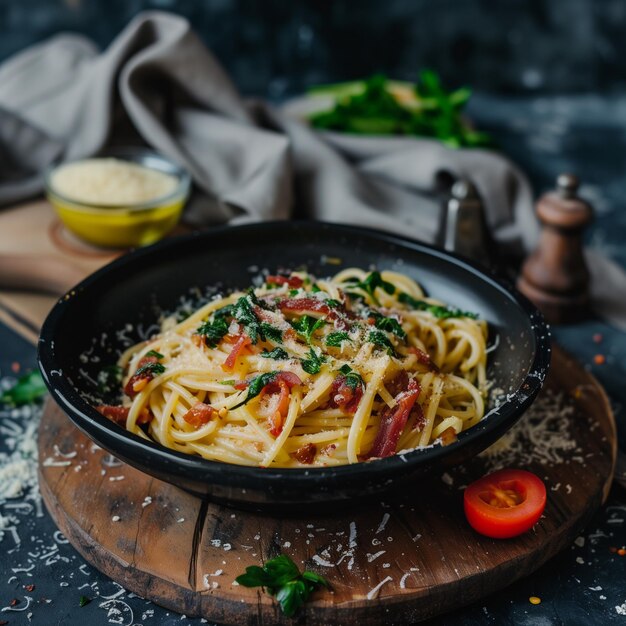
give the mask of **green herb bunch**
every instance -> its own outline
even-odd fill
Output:
[[[310,116],[312,126],[319,129],[332,130],[355,134],[380,135],[404,135],[434,138],[451,147],[478,147],[491,145],[491,140],[488,134],[474,130],[462,113],[471,95],[471,90],[465,87],[450,92],[444,88],[437,73],[431,70],[422,70],[416,83],[392,83],[383,75],[375,75],[364,81],[313,88],[310,94],[331,95],[336,97],[335,107]],[[394,92],[393,87],[401,86],[413,97],[400,100]]]
[[[297,566],[289,556],[282,554],[267,561],[262,567],[256,566],[250,566],[246,568],[246,572],[235,579],[237,583],[246,587],[262,587],[279,602],[282,611],[288,617],[292,617],[301,606],[306,602],[313,591],[320,586],[330,589],[330,583],[322,576],[310,571],[300,572]]]

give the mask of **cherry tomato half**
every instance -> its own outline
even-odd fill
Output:
[[[546,489],[544,484],[536,475],[524,470],[507,469],[494,472],[470,484],[464,492],[464,506],[466,518],[471,526],[479,533],[492,538],[507,538],[516,536],[529,530],[538,521],[544,510],[546,501]]]

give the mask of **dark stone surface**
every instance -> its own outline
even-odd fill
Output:
[[[187,16],[245,92],[277,97],[301,91],[304,86],[317,82],[345,80],[381,70],[399,78],[414,78],[417,70],[427,65],[437,69],[450,84],[470,84],[478,89],[506,93],[554,93],[576,91],[614,90],[626,86],[626,67],[623,62],[625,50],[626,4],[621,0],[508,0],[504,2],[481,0],[297,0],[137,0],[0,0],[0,60],[32,43],[66,29],[89,35],[100,46],[106,46],[131,18],[143,9],[169,10]]]

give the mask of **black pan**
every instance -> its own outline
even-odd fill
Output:
[[[53,398],[83,432],[105,449],[136,468],[194,493],[237,506],[260,508],[270,505],[330,504],[365,497],[415,480],[419,475],[452,466],[481,452],[513,425],[533,401],[543,383],[550,361],[549,330],[539,312],[521,295],[467,261],[440,250],[399,236],[349,226],[304,222],[278,222],[220,228],[173,239],[127,254],[87,278],[56,304],[43,325],[39,346],[39,365]],[[173,451],[135,436],[102,416],[93,408],[97,375],[104,364],[115,363],[120,349],[150,333],[161,312],[177,309],[182,295],[216,286],[223,290],[245,288],[263,267],[274,273],[281,268],[293,269],[304,266],[320,278],[350,266],[398,270],[415,278],[430,295],[465,310],[474,311],[488,321],[496,347],[490,355],[489,376],[507,399],[474,427],[460,434],[457,442],[366,463],[329,468],[293,469],[266,469],[228,465]]]

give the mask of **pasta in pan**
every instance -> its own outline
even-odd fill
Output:
[[[123,406],[98,406],[102,413],[138,435],[156,441],[169,448],[221,462],[268,467],[334,466],[390,456],[400,451],[428,446],[439,440],[445,444],[453,441],[458,433],[476,424],[484,416],[487,323],[470,314],[425,297],[419,285],[406,275],[390,271],[368,272],[350,267],[330,279],[319,280],[298,271],[287,276],[267,276],[262,286],[213,300],[180,322],[167,317],[158,336],[128,349],[118,363],[125,373]]]

